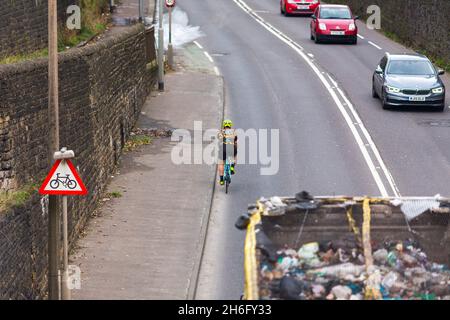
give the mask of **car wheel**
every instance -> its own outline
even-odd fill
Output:
[[[439,112],[444,112],[445,108],[445,105],[441,105],[443,106],[436,107],[436,111]]]
[[[383,93],[382,92],[382,97],[380,97],[381,101],[382,107],[384,110],[388,110],[391,108],[389,107],[391,106],[387,105],[385,97]]]
[[[320,43],[320,39],[318,34],[316,34],[314,38],[315,43],[318,44]]]
[[[372,97],[374,98],[378,98],[378,95],[375,89],[374,82],[372,85]]]

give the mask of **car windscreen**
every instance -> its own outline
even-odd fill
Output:
[[[428,61],[420,60],[395,60],[390,62],[387,72],[388,74],[399,75],[434,75],[435,71],[432,65]]]
[[[322,8],[320,12],[320,18],[323,19],[352,19],[351,14],[349,9],[347,8]]]

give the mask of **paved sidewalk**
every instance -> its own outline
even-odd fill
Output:
[[[119,173],[112,180],[107,192],[120,192],[122,196],[105,202],[97,218],[92,219],[86,231],[87,235],[78,242],[78,248],[71,258],[71,263],[79,266],[82,273],[82,289],[73,291],[73,299],[190,299],[198,271],[198,262],[203,245],[205,228],[209,217],[216,167],[206,165],[174,165],[171,160],[172,147],[177,144],[168,138],[155,138],[151,144],[125,154],[122,158]],[[195,45],[190,45],[181,56],[177,55],[176,61],[185,64],[166,76],[166,93],[156,93],[147,100],[138,124],[138,128],[185,128],[192,132],[194,120],[203,120],[203,128],[218,128],[222,119],[223,107],[223,80],[212,72],[213,67]]]

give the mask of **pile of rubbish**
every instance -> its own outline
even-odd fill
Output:
[[[429,261],[425,253],[417,242],[412,240],[394,242],[390,241],[373,246],[373,264],[366,266],[363,249],[352,239],[342,239],[344,240],[306,243],[297,250],[286,247],[281,250],[277,251],[277,260],[272,262],[266,257],[262,256],[260,264],[260,299],[331,300],[356,300],[373,299],[396,300],[450,300],[450,271],[447,265],[439,264]]]

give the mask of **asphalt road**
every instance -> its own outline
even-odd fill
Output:
[[[236,127],[246,129],[280,129],[279,173],[271,176],[260,175],[260,165],[238,165],[228,196],[217,186],[214,198],[210,223],[196,299],[238,299],[243,289],[243,249],[244,233],[233,228],[236,218],[247,209],[247,205],[261,196],[292,195],[304,189],[315,195],[345,194],[350,195],[419,195],[450,194],[450,147],[450,117],[448,109],[443,113],[417,109],[382,110],[380,102],[371,97],[371,77],[375,67],[385,52],[404,52],[409,50],[391,41],[375,31],[369,30],[360,22],[359,26],[361,36],[358,45],[332,44],[315,45],[309,38],[309,18],[280,16],[278,0],[185,0],[178,5],[189,14],[190,24],[199,26],[206,36],[197,40],[213,58],[226,82],[227,98],[225,115],[233,120]]]

